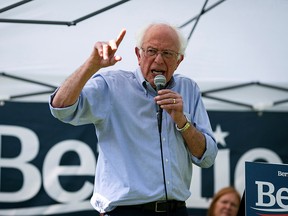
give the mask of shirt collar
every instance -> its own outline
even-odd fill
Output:
[[[144,79],[142,72],[139,66],[136,70],[136,78],[139,83],[143,88],[146,93],[148,92],[146,91],[153,92],[156,96],[156,90],[151,86],[149,82]],[[176,84],[175,81],[174,76],[172,76],[171,80],[167,83],[165,88],[170,89],[172,89],[175,85]]]

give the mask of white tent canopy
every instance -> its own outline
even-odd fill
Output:
[[[181,28],[189,40],[185,58],[177,71],[194,79],[203,91],[204,101],[208,109],[223,109],[288,110],[288,64],[287,60],[288,42],[288,0],[229,0],[215,1],[183,0],[179,1],[165,0],[141,0],[127,1],[107,0],[103,1],[87,0],[78,1],[74,0],[37,0],[31,1],[1,0],[0,8],[0,101],[43,101],[47,102],[48,94],[78,67],[88,57],[94,44],[98,40],[109,40],[115,38],[123,27],[127,29],[127,33],[118,51],[124,59],[113,67],[128,70],[134,70],[137,66],[137,60],[134,54],[135,40],[135,34],[144,24],[161,21],[171,23]],[[240,84],[239,88],[222,89],[222,88]],[[221,88],[222,91],[205,92]],[[26,82],[17,78],[27,79]]]

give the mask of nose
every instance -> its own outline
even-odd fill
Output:
[[[158,52],[155,57],[154,61],[159,64],[163,63],[164,61],[163,57],[161,52]]]

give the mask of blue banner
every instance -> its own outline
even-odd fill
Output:
[[[245,196],[246,206],[246,215],[253,216],[288,216],[288,165],[280,164],[257,163],[253,162],[246,162],[245,166],[246,182],[245,180],[246,188]]]
[[[89,201],[93,190],[94,176],[97,159],[97,140],[93,125],[77,126],[77,127],[62,123],[50,115],[48,104],[40,103],[6,102],[0,109],[0,215],[70,215],[78,215],[85,216],[97,214],[91,206]],[[215,192],[225,186],[234,185],[240,192],[244,190],[245,184],[245,161],[260,161],[270,163],[288,163],[288,142],[287,138],[288,130],[288,112],[265,112],[260,114],[255,112],[243,112],[209,111],[209,115],[216,140],[220,149],[214,166],[208,169],[200,169],[194,165],[193,170],[193,179],[191,185],[192,196],[187,200],[188,211],[194,215],[204,215]]]

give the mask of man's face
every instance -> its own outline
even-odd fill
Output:
[[[180,46],[178,37],[175,31],[169,27],[164,25],[156,25],[147,30],[144,36],[143,42],[141,48],[134,48],[138,59],[138,63],[141,69],[142,73],[144,77],[151,85],[155,87],[154,83],[154,79],[156,75],[163,74],[166,78],[167,82],[170,80],[178,66],[183,59],[183,55],[178,54]]]

